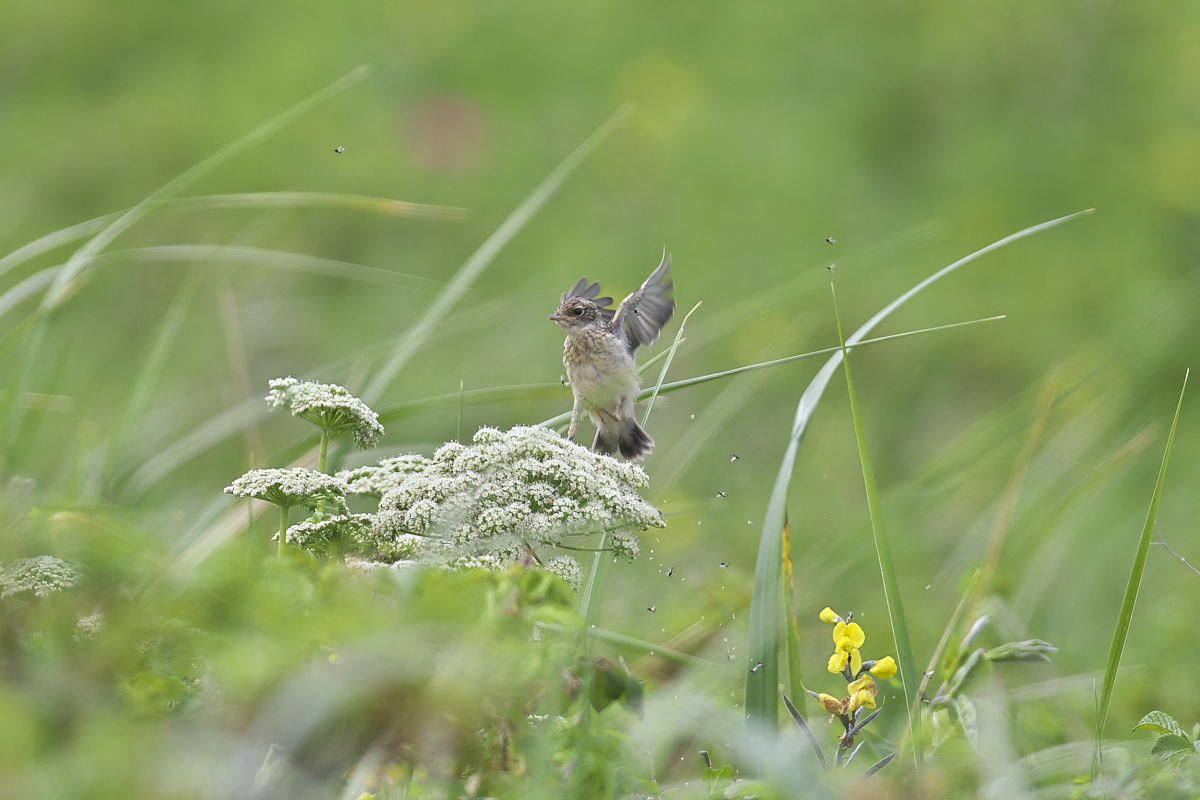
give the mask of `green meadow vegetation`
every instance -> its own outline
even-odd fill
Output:
[[[0,509],[0,796],[61,798],[1192,798],[1200,795],[1196,489],[1200,482],[1200,422],[1188,373],[1199,350],[1200,13],[1161,4],[799,7],[763,3],[647,8],[631,3],[343,6],[37,4],[16,0],[0,29]],[[549,312],[582,274],[620,299],[656,265],[669,249],[678,308],[660,340],[640,352],[640,418],[657,447],[640,465],[601,456],[564,438],[571,401]]]

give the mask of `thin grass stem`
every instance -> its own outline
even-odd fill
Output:
[[[842,364],[846,382],[877,558],[881,572],[885,601],[897,649],[901,681],[905,697],[909,726],[913,731],[914,756],[918,767],[922,759],[922,741],[919,728],[920,715],[912,712],[918,678],[907,621],[905,616],[895,566],[886,532],[882,509],[848,356],[844,346],[845,341],[834,286],[830,283],[839,342],[843,343]]]
[[[1107,658],[1097,712],[1097,741],[1101,739],[1107,719],[1117,673],[1127,638],[1155,525],[1173,442],[1180,416],[1190,370],[1188,369],[1185,374],[1173,420],[1167,440],[1154,489],[1134,558]]]

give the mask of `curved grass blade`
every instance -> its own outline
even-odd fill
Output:
[[[818,356],[839,352],[838,345],[817,350],[772,360],[745,365],[714,373],[663,383],[658,389],[658,395],[666,394],[686,388],[748,372],[785,364]],[[1005,319],[1005,315],[997,315],[989,317],[914,330],[858,341],[852,346],[848,341],[846,348],[861,347],[916,335]],[[570,412],[565,412],[536,424],[549,427],[564,423],[570,418]],[[640,391],[637,398],[638,402],[652,395],[656,389],[648,387]],[[658,354],[653,361],[665,356]],[[686,336],[681,342],[686,341]]]
[[[876,552],[881,574],[886,604],[897,650],[901,681],[905,697],[906,712],[909,716],[909,726],[913,731],[914,754],[918,765],[922,759],[922,741],[919,729],[920,714],[913,712],[916,684],[918,680],[911,642],[894,564],[886,532],[878,490],[870,457],[851,369],[849,364],[834,287],[831,282],[835,318],[839,340],[842,344],[841,359],[845,377]]]
[[[630,106],[622,106],[573,151],[544,179],[537,186],[465,262],[413,328],[404,334],[389,360],[376,372],[374,377],[360,395],[370,405],[390,386],[398,372],[432,334],[437,324],[490,264],[493,259],[542,207],[567,178],[604,138],[628,115]]]
[[[203,270],[198,270],[191,273],[180,288],[175,298],[165,313],[157,334],[154,338],[148,355],[144,358],[130,394],[124,413],[109,442],[102,469],[102,481],[105,486],[110,485],[113,471],[120,459],[127,439],[148,406],[149,399],[167,361],[167,356],[181,329],[184,320],[203,278]]]
[[[61,270],[57,271],[38,308],[30,336],[26,340],[9,394],[10,398],[22,396],[45,338],[47,315],[65,301],[78,287],[79,280],[98,254],[122,233],[149,214],[160,201],[170,198],[241,152],[265,139],[316,105],[332,97],[365,78],[370,70],[363,65],[196,164],[108,223],[71,256]],[[24,411],[20,403],[8,402],[4,447],[5,462],[12,464]]]
[[[1186,372],[1149,507],[1136,552],[1117,620],[1107,659],[1097,712],[1098,721],[1097,740],[1101,739],[1106,722],[1117,672],[1127,637],[1152,537],[1172,446],[1180,415],[1190,371],[1190,367]]]
[[[689,318],[701,305],[702,301],[696,303],[690,311],[684,316],[671,347],[667,352],[666,359],[662,367],[657,381],[649,397],[649,402],[643,416],[641,423],[643,427],[647,424],[655,400],[660,392],[677,348],[683,341],[682,334]]]
[[[156,200],[150,204],[159,210],[176,210],[245,208],[256,209],[278,208],[336,210],[341,209],[365,212],[397,217],[440,221],[463,222],[470,216],[466,208],[418,203],[365,195],[297,191],[293,192],[261,192],[221,194]],[[98,234],[131,209],[125,209],[54,231],[25,244],[0,258],[0,276],[34,258],[75,241]]]
[[[200,261],[262,267],[319,275],[411,290],[415,288],[428,292],[440,286],[441,282],[428,278],[355,263],[266,248],[225,245],[175,244],[111,252],[97,257],[95,263],[111,261],[136,261],[144,263],[171,262],[175,261],[190,262]]]
[[[47,311],[57,306],[68,294],[74,282],[96,256],[122,233],[146,216],[163,200],[173,197],[190,185],[242,152],[266,139],[317,105],[339,94],[367,77],[370,71],[366,66],[361,66],[341,78],[202,160],[160,188],[111,222],[73,254],[43,300],[42,309]]]
[[[823,769],[827,768],[827,763],[821,747],[820,746],[811,729],[800,712],[791,701],[787,694],[783,694],[783,701],[788,712],[796,723],[804,733],[818,761]]]
[[[787,493],[800,439],[842,355],[840,349],[830,356],[801,396],[789,438],[768,503],[761,534],[751,603],[745,708],[748,721],[755,729],[774,734],[778,727],[778,701],[775,689],[778,682],[779,645],[783,634],[780,581],[781,577],[782,532]],[[1029,227],[1001,239],[945,267],[919,283],[884,307],[845,340],[846,347],[857,344],[881,321],[914,296],[936,281],[985,254],[1011,243],[1087,214],[1088,210]],[[751,664],[764,663],[757,675],[750,672]]]

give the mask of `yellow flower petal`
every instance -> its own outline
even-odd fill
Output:
[[[826,607],[820,612],[819,616],[820,620],[829,624],[834,624],[837,622],[838,618],[837,614],[830,607]]]
[[[832,640],[839,649],[843,649],[840,644],[845,632],[847,626],[845,622],[838,620],[835,624],[832,633]]]
[[[848,701],[848,707],[851,712],[860,707],[864,707],[873,709],[876,707],[875,696],[869,691],[864,689],[851,696]]]
[[[862,665],[862,658],[859,650],[857,648],[850,650],[850,667],[852,675],[857,675],[861,669]]]
[[[845,666],[850,655],[844,651],[836,651],[829,659],[827,667],[828,671],[832,673],[841,673]]]
[[[847,685],[847,692],[852,695],[864,690],[870,691],[874,694],[876,690],[875,684],[870,675],[865,675]]]
[[[895,675],[897,671],[897,664],[890,655],[876,661],[870,669],[871,674],[880,679],[888,679]]]
[[[848,637],[851,641],[851,647],[856,648],[861,648],[865,641],[865,633],[861,627],[856,623],[852,622],[845,626],[844,635]]]

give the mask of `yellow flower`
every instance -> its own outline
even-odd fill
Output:
[[[849,657],[849,654],[843,651],[836,651],[829,659],[827,667],[828,671],[836,674],[842,672],[845,667]]]
[[[882,679],[890,678],[896,674],[897,670],[897,664],[890,655],[876,661],[874,665],[870,668],[870,673],[876,677]]]
[[[818,701],[827,712],[837,715],[843,715],[847,713],[848,702],[847,698],[837,699],[825,693],[820,693],[817,697]]]
[[[848,624],[839,620],[834,627],[832,636],[837,650],[848,650],[861,648],[865,642],[865,634],[862,628],[856,623],[852,622]]]
[[[862,667],[862,658],[859,650],[856,648],[850,651],[849,656],[850,668],[851,674],[856,675],[858,674]]]
[[[865,690],[870,692],[874,695],[877,691],[877,687],[870,675],[865,675],[847,685],[847,692],[852,695]]]
[[[852,712],[860,707],[872,708],[876,708],[875,695],[868,690],[864,689],[850,696],[848,700],[848,710]]]
[[[836,623],[838,620],[838,615],[830,607],[826,607],[820,612],[819,616],[820,620],[831,625]]]

